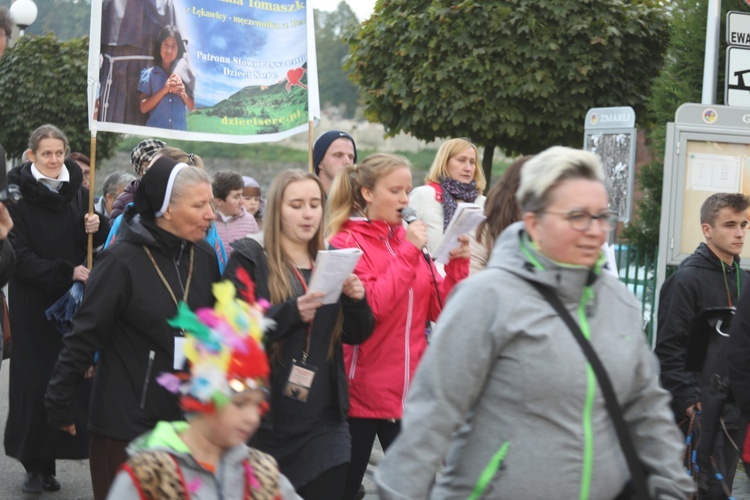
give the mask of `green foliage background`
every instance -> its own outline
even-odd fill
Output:
[[[26,34],[0,59],[0,140],[10,157],[19,157],[27,147],[28,137],[35,128],[46,123],[57,125],[67,134],[72,151],[90,152],[90,134],[88,129],[87,82],[88,37],[73,39],[64,43],[51,34],[36,36]],[[99,133],[97,137],[97,157],[106,158],[112,154],[118,140],[117,134]]]
[[[668,10],[658,1],[590,0],[561,0],[541,3],[537,0],[511,0],[487,2],[472,0],[383,0],[377,3],[374,16],[362,24],[360,29],[348,38],[352,52],[348,65],[365,95],[365,117],[384,124],[390,135],[403,131],[428,141],[441,137],[467,136],[485,148],[485,163],[496,145],[509,154],[533,154],[555,144],[580,147],[586,110],[592,107],[632,105],[638,116],[644,115],[644,101],[653,78],[658,74],[668,37]]]
[[[671,22],[670,41],[666,59],[659,75],[654,81],[652,91],[647,100],[651,127],[648,132],[649,146],[657,160],[642,167],[638,179],[643,195],[641,202],[637,205],[634,218],[623,232],[623,237],[647,254],[652,256],[658,246],[663,184],[663,161],[665,154],[666,124],[673,121],[677,109],[684,103],[701,103],[708,0],[672,0],[670,4]],[[724,0],[721,4],[721,22],[718,77],[716,103],[724,104],[725,60],[725,20],[728,11],[749,11],[748,7],[743,0]]]
[[[41,35],[48,33],[54,33],[56,37],[63,41],[75,38],[80,38],[89,34],[91,5],[90,0],[34,0],[38,10],[37,20],[26,30],[27,34]]]
[[[341,1],[335,11],[329,12],[315,10],[315,32],[320,98],[322,108],[328,104],[337,105],[344,108],[343,116],[347,118],[354,118],[360,98],[360,92],[358,88],[349,78],[350,71],[344,70],[344,63],[348,57],[349,49],[343,38],[345,33],[355,30],[359,23],[358,19],[347,3]]]

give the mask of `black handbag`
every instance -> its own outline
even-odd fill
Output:
[[[614,425],[621,448],[624,454],[632,477],[624,489],[615,500],[624,500],[628,498],[636,498],[640,500],[650,500],[647,484],[646,474],[638,457],[629,432],[625,422],[611,382],[604,366],[589,342],[585,337],[580,328],[552,289],[536,282],[528,281],[547,300],[568,327],[584,353],[593,369],[604,397],[606,406]]]

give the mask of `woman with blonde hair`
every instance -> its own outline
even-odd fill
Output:
[[[482,194],[486,185],[486,181],[479,160],[478,148],[466,138],[452,138],[442,144],[425,179],[425,185],[415,188],[410,195],[410,206],[417,210],[419,219],[426,223],[428,236],[427,249],[433,254],[443,240],[443,234],[460,203],[474,203],[484,207],[485,198]],[[482,256],[486,260],[486,250],[476,243],[473,231],[470,235],[471,254]],[[476,271],[472,267],[471,272]]]
[[[244,269],[254,282],[256,299],[266,299],[271,304],[265,315],[275,322],[266,332],[264,341],[271,360],[271,412],[264,416],[260,429],[252,441],[253,446],[275,457],[283,474],[288,477],[300,495],[305,499],[337,500],[341,497],[350,459],[351,447],[347,418],[349,402],[343,358],[342,344],[358,344],[371,334],[373,321],[362,283],[354,273],[344,283],[339,301],[325,305],[321,302],[322,293],[307,291],[317,253],[324,249],[323,229],[325,193],[321,182],[314,174],[298,170],[287,170],[277,175],[270,186],[264,225],[264,247],[251,237],[232,242],[233,251],[224,274],[242,289],[248,285],[242,277]]]
[[[441,278],[432,261],[421,251],[427,242],[427,225],[421,221],[414,221],[405,228],[402,222],[402,210],[408,206],[411,187],[411,173],[409,161],[401,156],[389,154],[375,154],[368,157],[359,165],[348,166],[335,179],[329,199],[331,214],[328,226],[332,246],[338,248],[360,248],[364,253],[355,270],[364,285],[375,320],[375,328],[371,337],[359,346],[345,346],[345,360],[349,381],[350,400],[349,423],[352,440],[352,458],[344,500],[353,500],[363,477],[376,434],[386,450],[399,432],[404,400],[414,373],[427,346],[425,324],[437,318],[453,286],[468,275],[469,257],[468,237],[461,237],[461,246],[453,250],[445,267],[446,279]]]

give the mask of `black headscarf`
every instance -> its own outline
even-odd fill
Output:
[[[163,215],[171,197],[175,178],[178,172],[189,165],[164,156],[157,159],[141,179],[134,196],[134,206],[142,219],[152,221]]]

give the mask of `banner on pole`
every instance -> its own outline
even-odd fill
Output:
[[[314,38],[313,8],[305,0],[104,0],[92,3],[91,32],[88,78],[94,109],[90,111],[92,130],[98,130],[186,140],[243,143],[276,141],[307,130],[309,121],[319,119],[320,113]]]

